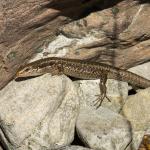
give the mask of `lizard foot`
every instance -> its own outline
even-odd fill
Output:
[[[105,97],[106,97],[106,99],[110,102],[112,101],[105,95],[106,96],[99,94],[94,96],[99,97],[97,99],[93,101],[94,105],[96,108],[97,109],[100,107]]]

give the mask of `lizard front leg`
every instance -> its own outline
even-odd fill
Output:
[[[109,102],[110,102],[110,100],[107,96],[106,94],[107,90],[106,84],[107,78],[107,74],[105,74],[101,76],[101,79],[99,85],[100,91],[100,95],[95,95],[99,97],[94,101],[96,103],[93,105],[97,107],[95,108],[99,108],[101,105],[105,97],[106,97]]]

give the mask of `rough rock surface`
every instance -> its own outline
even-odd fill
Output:
[[[109,110],[109,109],[101,107],[100,109],[96,110],[86,107],[82,109],[81,110],[77,121],[77,125],[76,125],[79,136],[88,146],[94,149],[113,150],[122,150],[126,148],[130,142],[131,140],[131,134],[129,129],[129,125],[125,118],[122,116]]]
[[[41,52],[43,47],[53,40],[59,32],[58,29],[61,26],[75,19],[83,17],[83,13],[88,9],[97,6],[102,0],[83,1],[79,0],[70,0],[72,1],[62,0],[60,3],[60,0],[21,0],[17,0],[9,1],[1,0],[0,3],[0,75],[1,73],[0,80],[0,90],[7,83],[12,79],[20,65],[22,65],[26,60],[30,58],[37,53]]]
[[[10,1],[0,1],[0,11],[4,12],[0,17],[0,47],[0,90],[12,78],[19,66],[26,61],[31,55],[39,53],[35,59],[46,57],[57,53],[57,56],[63,56],[80,59],[95,58],[91,60],[107,63],[127,69],[138,64],[150,60],[150,5],[148,1],[134,0],[113,1],[109,6],[110,1],[96,0],[88,1],[74,0],[70,1],[62,0],[61,2],[58,0],[34,0],[30,3],[31,0],[19,0],[14,0],[14,2]],[[93,106],[93,102],[96,98],[95,95],[99,94],[98,81],[82,81],[73,83],[78,87],[78,95],[75,86],[65,77],[55,77],[51,78],[48,74],[34,79],[17,83],[13,81],[0,92],[0,139],[7,149],[20,150],[25,150],[29,149],[36,150],[55,148],[70,144],[73,139],[75,122],[78,113],[79,105],[78,97],[80,95],[81,107],[81,113],[77,123],[78,131],[90,146],[95,148],[99,147],[109,150],[117,149],[121,150],[125,148],[130,141],[130,133],[133,138],[132,148],[136,150],[143,136],[149,128],[149,102],[150,98],[149,93],[149,89],[143,90],[133,96],[130,96],[125,105],[123,111],[125,115],[130,122],[131,126],[129,126],[124,118],[116,113],[121,110],[127,96],[128,87],[126,83],[109,80],[107,84],[108,95],[111,99],[111,103],[104,100],[102,106],[111,109],[101,108],[97,110],[92,107],[88,108],[89,104]],[[132,71],[145,77],[150,79],[150,62],[143,65],[130,69]],[[90,8],[96,8],[92,14]],[[89,11],[86,17],[81,16]],[[66,24],[75,18],[76,21]],[[80,21],[76,18],[84,17]],[[70,146],[74,149],[78,147]],[[51,43],[47,46],[50,41]]]
[[[133,150],[137,150],[138,147],[146,130],[148,130],[150,125],[150,92],[150,88],[147,88],[147,89],[139,91],[137,94],[130,96],[129,97],[126,102],[123,108],[123,112],[126,117],[130,123],[131,125],[131,130],[133,137],[133,142],[132,147],[133,145]]]
[[[148,79],[150,80],[150,62],[146,62],[148,63],[145,63],[141,65],[139,65],[135,67],[130,68],[129,71],[133,72]]]
[[[112,64],[112,65],[128,69],[129,68],[146,61],[150,59],[150,28],[149,23],[150,25],[150,8],[149,10],[150,5],[149,2],[141,3],[138,1],[129,0],[125,0],[120,2],[116,5],[112,7],[96,12],[91,13],[91,14],[84,18],[68,24],[62,28],[62,33],[68,37],[76,39],[76,43],[71,47],[67,57],[80,58],[82,59],[95,57],[94,61],[98,61]]]
[[[0,145],[0,150],[3,150],[1,146]]]
[[[2,0],[0,3],[0,65],[0,89],[2,88],[12,79],[20,65],[21,65],[34,55],[42,51],[57,35],[64,35],[64,41],[66,39],[74,41],[64,47],[69,50],[67,57],[80,58],[84,59],[94,57],[96,61],[100,61],[124,68],[129,68],[146,61],[150,60],[150,52],[149,54],[150,46],[150,16],[149,1],[135,0],[121,0],[117,1],[111,0],[108,1],[104,0],[93,0],[89,1],[73,0],[69,1],[65,0],[60,1],[58,0],[32,0],[32,4],[29,0],[20,0],[8,1]],[[60,44],[60,48],[65,48]],[[52,47],[53,50],[56,47]]]
[[[116,80],[109,80],[108,78],[107,82],[106,87],[107,85],[107,95],[111,101],[110,103],[106,98],[105,98],[102,103],[102,106],[106,107],[114,111],[115,112],[119,112],[123,105],[128,95],[128,84],[124,82],[120,82]],[[95,102],[94,101],[99,97],[95,96],[100,94],[99,84],[100,80],[79,80],[81,81],[76,81],[78,89],[78,93],[80,96],[82,100],[81,103],[81,108],[83,103],[83,108],[86,105],[96,108],[94,105]]]
[[[4,89],[0,91],[0,116],[1,120],[0,124],[0,128],[3,134],[3,139],[0,139],[13,149],[24,150],[30,149],[35,150],[40,150],[43,148],[50,148],[68,144],[73,140],[74,134],[74,129],[75,123],[79,108],[79,103],[77,94],[76,90],[74,86],[70,80],[64,76],[59,77],[57,76],[51,77],[50,74],[47,74],[42,76],[28,80],[19,82],[13,81],[8,84]]]
[[[58,149],[61,150],[92,150],[94,149],[87,148],[80,146],[75,146],[71,145],[73,146],[68,146]]]

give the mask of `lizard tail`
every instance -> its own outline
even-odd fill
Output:
[[[130,84],[141,88],[145,88],[150,87],[150,80],[144,78],[138,75],[128,71],[120,70],[119,74],[119,78],[120,77],[122,81],[128,82]]]

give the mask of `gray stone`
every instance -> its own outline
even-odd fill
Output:
[[[87,148],[80,146],[75,146],[71,145],[73,146],[68,146],[60,148],[59,150],[92,150],[94,149]]]
[[[48,74],[42,76],[28,80],[19,82],[11,81],[4,89],[0,91],[0,117],[1,119],[0,126],[5,134],[4,135],[8,137],[2,141],[8,140],[7,145],[13,149],[23,150],[32,149],[40,150],[57,146],[58,145],[62,145],[69,144],[73,140],[75,123],[78,112],[79,104],[78,98],[76,90],[74,86],[70,80],[64,76],[59,76],[61,77],[56,76],[52,77]]]
[[[130,68],[129,71],[133,72],[148,79],[150,80],[150,62],[146,63],[145,63],[141,65],[139,65],[135,67]]]
[[[110,110],[106,108],[100,107],[99,109],[95,110],[89,107],[90,108],[86,107],[82,109],[81,109],[77,122],[77,131],[81,140],[91,148],[95,149],[110,150],[123,150],[127,147],[131,140],[129,125],[126,119],[122,116],[118,114],[113,112]]]
[[[107,82],[106,87],[107,85],[107,95],[111,101],[110,103],[106,98],[103,101],[102,106],[106,107],[116,112],[119,112],[123,105],[128,95],[128,84],[124,82],[120,82],[116,80],[114,80],[108,79]],[[78,92],[82,100],[81,103],[81,108],[82,106],[85,107],[87,105],[95,108],[94,103],[94,102],[97,98],[97,96],[94,96],[100,94],[100,90],[99,85],[100,80],[79,80],[81,81],[76,81],[76,85],[78,89]]]
[[[0,150],[4,150],[3,149],[0,145]]]
[[[123,108],[123,112],[126,117],[130,122],[133,136],[133,148],[136,150],[138,147],[146,130],[149,128],[150,124],[149,119],[150,121],[150,107],[149,109],[150,103],[150,88],[148,88],[144,90],[140,90],[137,94],[130,96],[129,97],[126,102]]]
[[[44,47],[42,50],[42,52],[37,54],[35,57],[30,60],[30,62],[40,59],[46,58],[49,57],[64,57],[67,53],[69,51],[69,47],[73,42],[74,44],[74,40],[66,37],[62,35],[60,35],[56,37],[55,40],[49,43],[48,47]]]

